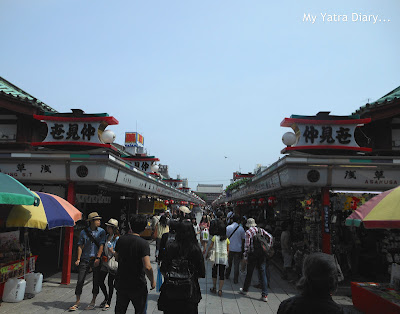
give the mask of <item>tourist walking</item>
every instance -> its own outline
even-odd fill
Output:
[[[99,292],[99,278],[101,263],[100,263],[106,238],[106,231],[100,227],[101,218],[97,212],[93,212],[88,215],[87,222],[89,223],[89,227],[82,230],[80,234],[78,242],[76,266],[78,266],[78,278],[76,288],[75,290],[76,300],[75,304],[69,308],[69,311],[77,311],[80,305],[80,298],[83,286],[86,276],[90,269],[92,269],[93,275],[93,286],[92,291],[93,297],[86,309],[90,310],[95,308],[95,304],[96,298]]]
[[[176,232],[176,240],[166,247],[165,256],[161,265],[161,270],[165,279],[160,292],[160,296],[158,300],[158,309],[166,314],[198,314],[198,304],[202,298],[198,278],[205,278],[205,268],[204,261],[200,247],[196,239],[191,221],[184,221],[179,223]],[[181,285],[175,285],[178,281],[182,283]]]
[[[120,235],[118,227],[118,220],[111,218],[106,224],[106,229],[108,234],[106,243],[104,247],[104,252],[106,259],[103,263],[100,270],[100,277],[99,284],[102,291],[105,297],[104,301],[100,305],[104,311],[109,310],[114,290],[115,279],[117,271],[118,262],[115,261],[115,247]],[[107,275],[108,275],[108,293],[104,282]]]
[[[337,303],[335,303],[332,299],[331,295],[336,291],[338,283],[338,278],[337,267],[332,256],[327,254],[318,252],[319,253],[312,253],[305,258],[303,265],[303,273],[297,285],[298,289],[302,292],[300,294],[292,297],[281,302],[278,310],[278,314],[287,314],[304,313],[317,314],[321,313],[334,314],[340,314],[345,312]]]
[[[272,236],[263,229],[262,228],[258,228],[256,223],[253,218],[248,218],[247,221],[246,226],[248,229],[245,234],[245,240],[244,259],[247,263],[247,271],[243,288],[240,288],[239,294],[246,295],[250,286],[254,268],[258,268],[259,275],[262,285],[262,291],[261,300],[267,302],[268,300],[267,296],[268,294],[268,286],[266,274],[266,255],[261,255],[255,251],[254,246],[254,242],[256,235],[261,235],[270,239],[269,246],[273,245],[272,244]]]
[[[115,246],[115,255],[118,262],[118,268],[116,280],[117,297],[115,309],[116,314],[126,313],[129,303],[132,302],[136,314],[145,314],[146,310],[147,294],[148,296],[147,284],[145,276],[146,275],[151,285],[151,291],[156,285],[150,260],[150,247],[147,241],[140,237],[140,233],[144,231],[148,221],[144,215],[134,215],[131,219],[130,223],[131,227],[131,231],[127,234],[120,237]]]
[[[158,264],[160,265],[163,261],[165,257],[167,248],[176,238],[176,231],[180,224],[181,223],[177,220],[171,219],[169,225],[169,231],[168,233],[164,233],[161,239],[159,252],[158,259]]]
[[[228,257],[230,240],[226,237],[226,227],[225,223],[221,220],[219,220],[217,226],[217,230],[211,241],[212,241],[208,249],[206,256],[214,249],[214,264],[212,270],[212,275],[213,287],[209,289],[213,293],[217,294],[216,288],[217,278],[219,272],[219,286],[218,295],[222,297],[222,290],[224,283],[225,269],[228,262]]]
[[[156,262],[158,261],[158,257],[160,246],[161,239],[163,235],[164,234],[169,232],[169,228],[167,219],[165,215],[162,215],[160,218],[159,222],[157,224],[155,229],[156,245],[156,253],[155,251]]]
[[[196,235],[196,239],[199,240],[200,236],[200,231],[201,233],[199,225],[197,222],[196,217],[192,217],[191,222],[192,220],[193,227]]]
[[[242,258],[242,252],[245,236],[245,231],[243,227],[239,223],[240,217],[234,214],[232,218],[233,223],[226,227],[226,234],[230,242],[229,247],[228,262],[228,266],[226,270],[225,277],[227,279],[229,279],[232,267],[234,264],[234,284],[238,284],[240,262]]]
[[[208,241],[209,239],[209,232],[210,224],[206,214],[203,214],[199,225],[201,233],[200,234],[200,239],[203,252],[204,251],[206,250]]]

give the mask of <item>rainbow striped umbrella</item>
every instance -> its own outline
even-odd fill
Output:
[[[365,228],[374,229],[381,228],[385,229],[400,228],[400,186],[384,192],[374,197],[358,208],[347,218],[345,224],[348,226],[354,226],[359,227],[363,222]]]
[[[22,227],[42,229],[50,229],[58,227],[74,226],[76,221],[82,219],[82,213],[67,201],[58,196],[46,193],[38,192],[33,192],[36,196],[40,198],[40,202],[39,206],[25,205],[17,205],[13,206],[8,215],[6,221],[6,227]]]

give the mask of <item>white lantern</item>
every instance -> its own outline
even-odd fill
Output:
[[[178,188],[183,188],[183,184],[181,182],[178,186]]]
[[[296,143],[297,139],[296,135],[294,133],[290,132],[286,132],[282,137],[282,141],[286,146],[290,146]]]
[[[159,168],[160,167],[156,164],[153,164],[151,167],[151,171],[154,173],[158,172]]]
[[[109,144],[113,143],[115,140],[116,136],[114,132],[110,130],[105,130],[101,135],[101,139],[104,143]]]

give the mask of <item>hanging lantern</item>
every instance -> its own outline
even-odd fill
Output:
[[[272,196],[268,198],[268,204],[270,207],[274,207],[275,206],[277,201],[276,197]]]
[[[184,201],[180,201],[180,205],[184,205],[185,202]]]
[[[251,202],[252,205],[254,205],[258,202],[257,201],[256,199],[252,199]]]
[[[261,205],[265,204],[265,199],[264,198],[260,198],[258,201],[258,204]]]
[[[169,202],[171,205],[174,204],[174,200],[170,200]]]
[[[164,200],[164,204],[167,205],[169,205],[169,203],[170,205],[169,200]]]

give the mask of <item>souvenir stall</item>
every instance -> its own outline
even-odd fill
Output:
[[[32,256],[29,249],[24,241],[24,234],[16,228],[6,228],[6,222],[8,215],[14,206],[21,205],[28,205],[32,207],[38,207],[40,203],[39,197],[14,178],[6,174],[0,173],[0,298],[2,298],[5,283],[8,279],[21,277],[27,272],[35,271],[35,262],[38,256]]]
[[[23,239],[24,234],[19,231],[21,230],[5,229],[3,224],[3,227],[0,227],[0,299],[2,298],[5,284],[10,278],[19,278],[23,277],[25,272],[30,273],[35,271],[35,263],[38,256],[32,256],[29,246],[25,247]],[[25,256],[26,258],[26,264],[25,261]]]
[[[354,306],[365,313],[400,313],[400,266],[398,262],[400,219],[400,213],[398,209],[398,205],[400,200],[400,187],[398,187],[379,194],[355,210],[345,221],[346,226],[351,227],[370,229],[383,229],[381,245],[377,245],[379,239],[375,238],[371,238],[369,242],[374,243],[381,256],[386,257],[387,262],[392,262],[388,269],[391,274],[390,281],[385,283],[371,282],[352,282],[352,297]]]
[[[35,267],[37,256],[32,256],[30,251],[27,228],[39,229],[44,230],[67,226],[71,227],[75,225],[75,222],[82,218],[82,213],[65,200],[55,195],[38,192],[33,192],[40,201],[39,206],[29,205],[17,205],[2,207],[2,223],[1,230],[7,231],[0,236],[0,245],[2,249],[4,265],[0,268],[3,282],[0,286],[0,291],[3,301],[12,302],[18,302],[23,299],[25,293],[34,294],[40,292],[43,278],[43,274],[33,274]],[[20,244],[21,236],[23,240],[23,245]],[[12,261],[15,257],[20,259]]]

